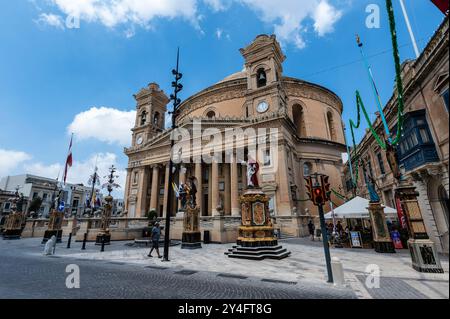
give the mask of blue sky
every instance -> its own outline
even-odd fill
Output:
[[[73,150],[75,165],[69,175],[69,181],[86,183],[89,172],[98,161],[101,174],[106,175],[106,166],[114,164],[120,168],[123,182],[127,160],[122,148],[132,141],[128,128],[135,106],[133,95],[150,82],[158,82],[165,92],[170,92],[171,69],[174,65],[177,45],[181,47],[181,69],[184,74],[182,98],[186,97],[243,68],[243,59],[238,50],[248,44],[260,33],[277,34],[287,58],[284,64],[284,74],[323,85],[338,94],[344,102],[344,122],[356,116],[354,90],[359,89],[371,113],[375,112],[374,101],[355,40],[355,33],[361,34],[384,104],[392,94],[394,76],[389,29],[383,0],[277,0],[169,0],[163,1],[141,0],[119,0],[114,8],[110,0],[31,0],[8,1],[2,0],[0,19],[0,176],[29,172],[55,178],[65,160],[71,129],[76,132]],[[443,14],[428,0],[405,0],[415,34],[421,50],[444,18]],[[398,1],[393,0],[395,6],[399,41],[402,60],[415,57]],[[379,4],[381,11],[381,28],[369,29],[365,26],[367,4]],[[80,16],[80,28],[68,29],[65,22],[67,16],[72,13]]]

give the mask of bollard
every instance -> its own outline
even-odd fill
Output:
[[[67,245],[67,249],[71,248],[72,232],[71,234],[70,232],[68,241]]]
[[[84,235],[84,237],[82,247],[81,249],[84,250],[86,249],[87,233],[84,234]]]
[[[333,275],[334,283],[336,285],[343,286],[345,285],[345,281],[344,274],[343,266],[339,258],[335,257],[333,257],[331,262],[331,266]]]
[[[105,242],[105,237],[103,234],[102,239],[101,248],[101,252],[104,252]]]

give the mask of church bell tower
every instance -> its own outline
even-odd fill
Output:
[[[240,51],[245,60],[245,67],[247,71],[247,87],[248,89],[246,105],[248,116],[252,116],[261,115],[267,112],[275,112],[280,110],[280,108],[286,108],[287,95],[282,87],[281,82],[283,70],[282,65],[286,58],[281,49],[275,35],[259,35],[250,45]]]
[[[141,89],[134,97],[137,103],[136,110],[136,119],[134,128],[132,130],[133,134],[132,141],[132,146],[139,146],[144,144],[151,138],[164,130],[165,120],[165,115],[169,101],[169,99],[166,95],[163,90],[162,91],[157,83],[150,83],[147,88]]]

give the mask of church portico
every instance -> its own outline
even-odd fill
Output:
[[[249,161],[256,161],[260,167],[257,175],[261,189],[266,193],[269,199],[268,207],[275,227],[285,234],[296,236],[306,235],[306,222],[317,217],[316,208],[301,200],[306,198],[303,177],[318,170],[330,176],[336,188],[341,187],[340,172],[342,166],[341,153],[345,152],[344,136],[340,118],[343,108],[340,99],[332,92],[318,85],[282,76],[282,64],[285,58],[274,36],[258,36],[253,43],[241,51],[245,61],[245,69],[186,99],[179,107],[175,131],[164,129],[159,115],[166,113],[169,99],[157,84],[153,83],[136,94],[137,108],[136,124],[132,131],[132,145],[124,150],[129,159],[125,197],[125,206],[129,217],[144,217],[150,210],[155,210],[160,218],[170,215],[174,224],[173,238],[181,239],[183,213],[180,201],[174,197],[171,212],[167,211],[167,195],[169,187],[178,187],[195,178],[197,190],[197,202],[200,209],[200,231],[210,230],[212,242],[235,242],[241,214],[240,199],[250,182],[246,172]],[[175,163],[175,170],[170,173],[168,165],[171,154]],[[176,145],[171,153],[170,138],[174,138]],[[168,177],[171,173],[175,185],[168,185]]]

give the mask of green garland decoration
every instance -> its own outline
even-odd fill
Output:
[[[392,142],[393,146],[397,146],[401,138],[404,120],[404,98],[403,100],[404,90],[401,74],[401,68],[400,57],[398,47],[395,18],[392,0],[386,0],[386,6],[388,13],[391,37],[396,76],[397,98],[398,105],[397,108],[397,132],[395,138]],[[356,187],[359,179],[359,165],[360,159],[358,155],[354,134],[354,129],[358,129],[361,124],[361,109],[371,132],[379,146],[385,151],[387,147],[386,142],[378,135],[371,122],[363,102],[359,91],[357,89],[356,93],[357,115],[357,124],[350,118],[350,124],[354,153],[356,157],[355,174],[356,178],[352,182],[354,187]],[[340,198],[345,197],[334,190],[333,193]]]

